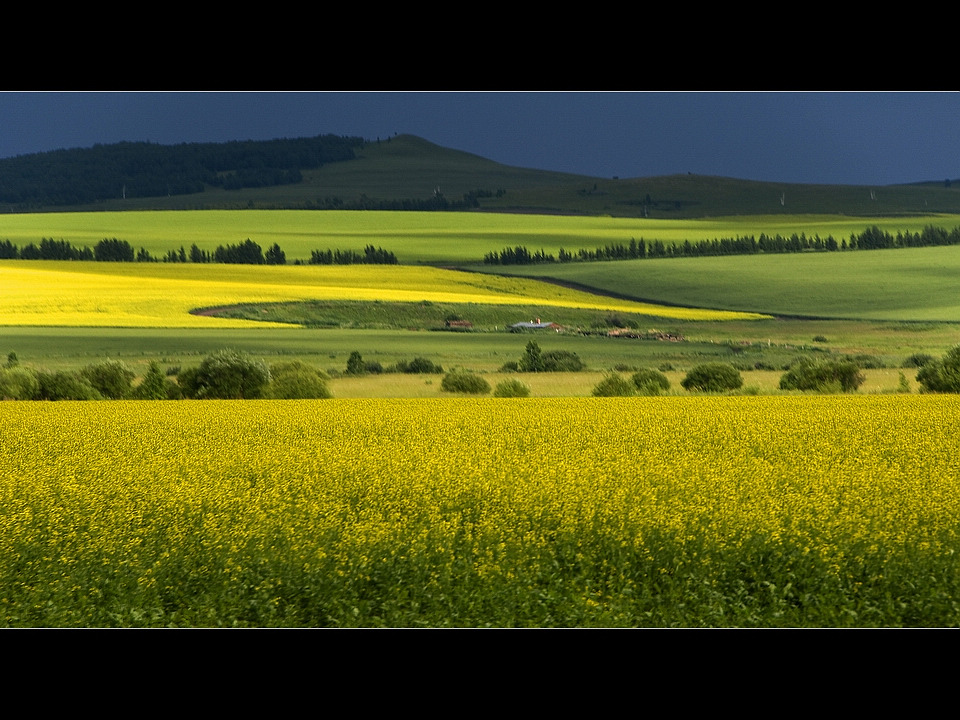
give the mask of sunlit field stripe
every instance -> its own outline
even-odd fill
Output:
[[[0,261],[0,325],[19,325],[165,327],[264,327],[278,324],[192,315],[191,310],[240,303],[316,299],[455,302],[460,303],[534,304],[616,310],[684,319],[722,320],[759,318],[755,314],[668,307],[610,299],[533,280],[497,277],[428,267],[396,266],[264,266],[30,261]]]

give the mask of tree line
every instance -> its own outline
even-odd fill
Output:
[[[493,265],[512,265],[674,257],[689,257],[775,253],[825,252],[953,245],[960,245],[960,226],[950,230],[928,225],[918,232],[899,231],[894,235],[874,225],[860,233],[837,241],[832,235],[822,238],[818,235],[809,236],[804,233],[783,236],[778,234],[715,239],[668,244],[658,240],[650,241],[631,239],[629,243],[617,243],[591,249],[584,248],[571,253],[561,248],[556,256],[541,250],[532,252],[524,246],[509,247],[487,253],[483,263]]]
[[[5,364],[0,367],[0,400],[74,401],[103,400],[253,399],[258,398],[289,399],[323,399],[332,397],[328,386],[329,376],[321,370],[297,360],[267,364],[244,353],[231,350],[221,350],[205,358],[197,367],[162,369],[152,361],[144,375],[138,379],[134,371],[120,360],[108,360],[92,364],[77,370],[36,370],[22,366],[15,352],[9,353]]]
[[[429,198],[381,199],[371,198],[363,193],[355,200],[346,200],[337,196],[328,196],[310,204],[311,209],[402,211],[462,211],[480,208],[480,199],[494,197],[501,198],[507,193],[504,189],[499,188],[495,191],[482,189],[473,190],[463,194],[461,200],[450,200],[438,189]]]
[[[276,242],[265,251],[260,245],[249,239],[237,244],[220,245],[213,251],[203,250],[194,243],[188,251],[182,246],[177,250],[170,250],[161,258],[154,257],[144,247],[137,250],[127,241],[114,238],[104,238],[91,249],[87,245],[79,249],[66,241],[44,238],[38,243],[31,243],[21,248],[12,243],[9,239],[0,241],[0,259],[97,261],[112,262],[222,263],[229,264],[282,265],[288,263],[284,252]],[[398,264],[395,253],[368,244],[362,253],[351,250],[312,250],[308,264]]]
[[[127,142],[25,155],[0,160],[0,201],[25,209],[32,207],[87,204],[114,198],[139,198],[200,193],[208,186],[232,189],[299,183],[302,179],[301,170],[317,168],[329,163],[355,159],[355,149],[362,148],[365,142],[362,138],[322,135],[318,137],[218,143],[189,143],[167,146],[144,142]]]

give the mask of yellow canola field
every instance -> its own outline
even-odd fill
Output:
[[[30,573],[20,549],[33,547],[67,577],[77,564],[114,573],[118,562],[145,586],[202,547],[204,569],[222,580],[261,560],[342,575],[363,574],[393,555],[442,565],[454,544],[472,556],[472,572],[490,579],[510,574],[509,562],[529,562],[549,543],[608,543],[642,553],[654,531],[723,549],[758,536],[772,543],[786,542],[839,568],[849,553],[936,552],[942,540],[956,541],[960,511],[960,398],[948,396],[764,397],[384,400],[7,403],[0,415],[0,436],[18,440],[0,447],[0,583],[18,582],[10,573]]]
[[[528,304],[592,308],[695,320],[749,319],[763,317],[755,314],[668,307],[610,299],[533,280],[497,277],[429,267],[397,266],[257,266],[202,264],[64,262],[58,261],[0,261],[0,325],[114,327],[258,327],[287,325],[193,315],[192,310],[235,304],[316,299],[455,302],[460,303]]]

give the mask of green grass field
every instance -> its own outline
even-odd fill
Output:
[[[627,297],[686,305],[695,302],[700,306],[729,310],[745,310],[776,315],[841,319],[960,322],[960,246],[845,252],[660,259],[497,268],[496,272],[539,278],[552,278]]]
[[[44,213],[0,215],[0,240],[9,240],[19,247],[48,238],[66,241],[77,247],[94,247],[103,238],[123,239],[138,249],[143,247],[155,257],[196,244],[200,249],[212,252],[220,245],[238,244],[250,238],[265,250],[276,242],[286,254],[288,262],[309,260],[312,250],[339,249],[361,251],[370,244],[395,253],[401,264],[465,264],[481,262],[486,253],[520,245],[554,254],[562,248],[571,251],[638,240],[676,242],[781,234],[832,235],[839,241],[874,225],[892,234],[902,231],[918,232],[929,224],[951,229],[960,225],[960,216],[946,215],[903,217],[767,216],[677,220],[483,213],[272,210],[202,210],[182,211]]]
[[[913,353],[941,354],[960,341],[959,247],[936,248],[788,255],[688,258],[495,268],[499,271],[554,278],[605,292],[699,307],[765,311],[793,319],[705,322],[516,302],[511,307],[449,301],[397,302],[402,295],[428,296],[433,279],[411,287],[392,282],[392,302],[370,302],[380,284],[364,290],[366,300],[310,302],[310,289],[296,272],[275,268],[258,276],[271,293],[229,313],[232,317],[307,324],[307,328],[252,326],[248,329],[71,328],[50,326],[0,327],[0,354],[15,352],[23,363],[36,367],[79,367],[102,357],[119,357],[141,370],[153,359],[168,367],[197,364],[204,355],[229,346],[268,360],[299,356],[326,370],[341,370],[352,350],[385,365],[423,355],[447,368],[460,366],[491,373],[519,356],[528,338],[503,332],[506,324],[537,317],[597,333],[588,337],[571,333],[537,336],[544,347],[577,351],[593,373],[618,368],[671,366],[680,371],[706,359],[730,361],[742,368],[782,367],[801,354],[871,355],[888,368],[896,368]],[[208,249],[246,237],[282,244],[291,260],[316,247],[363,247],[370,243],[397,250],[407,263],[467,260],[517,242],[549,249],[622,241],[629,237],[704,238],[796,232],[842,236],[863,230],[868,220],[825,216],[732,218],[704,221],[656,221],[484,214],[275,211],[192,211],[135,213],[65,213],[0,216],[0,237],[22,244],[44,237],[64,238],[79,246],[107,237],[120,237],[157,255],[195,242]],[[146,272],[151,278],[149,301],[154,307],[186,299],[178,286],[161,284],[183,278],[196,282],[211,278],[250,283],[243,267],[159,264],[109,268],[97,262],[89,269],[97,273],[120,272],[129,284]],[[632,326],[683,335],[683,343],[605,338],[601,333],[619,320]],[[386,376],[344,386],[344,392],[383,395],[425,391]],[[872,220],[888,231],[917,230],[934,221],[949,229],[960,223],[956,216]],[[476,333],[432,332],[448,314],[474,321]],[[298,276],[297,302],[282,302],[284,276]],[[391,273],[383,266],[349,269],[352,275]],[[54,267],[41,260],[34,268]],[[482,289],[476,277],[465,279]],[[102,307],[94,316],[103,321]]]

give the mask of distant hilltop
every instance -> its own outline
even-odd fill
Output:
[[[448,149],[409,134],[374,140],[321,134],[311,138],[164,145],[142,142],[129,142],[33,154],[0,160],[0,213],[96,210],[220,209],[326,209],[428,211],[475,211],[682,219],[731,215],[844,214],[858,216],[960,214],[960,181],[951,179],[881,187],[776,183],[689,174],[644,178],[600,178],[508,166],[465,152]]]

